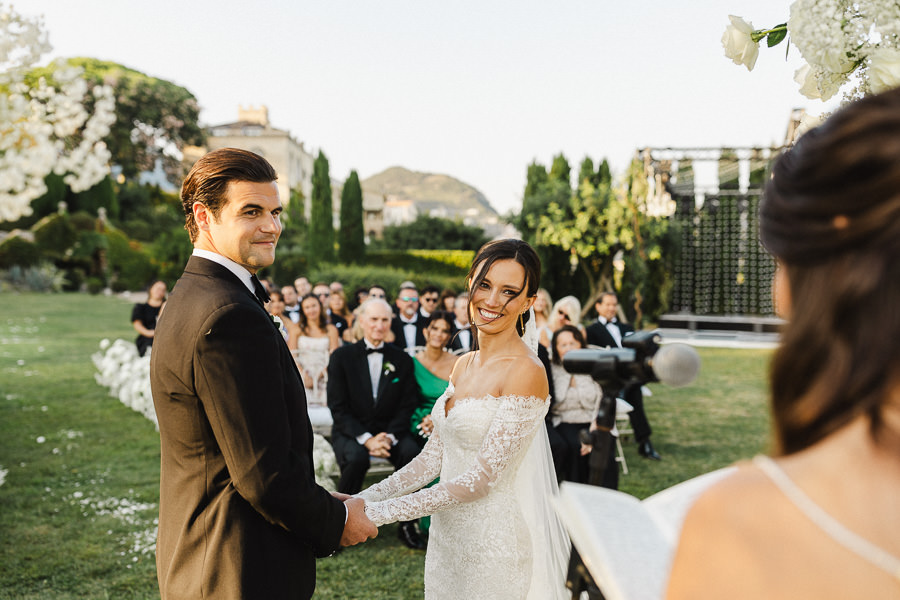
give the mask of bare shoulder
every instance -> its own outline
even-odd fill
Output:
[[[502,395],[529,397],[537,397],[545,400],[549,395],[549,386],[545,368],[537,356],[530,352],[524,355],[508,358],[508,369],[502,385]]]
[[[734,474],[715,485],[700,496],[688,513],[682,529],[674,560],[666,597],[673,600],[715,598],[756,598],[765,585],[767,567],[758,558],[772,555],[766,550],[771,541],[779,539],[778,518],[774,518],[772,507],[776,497],[776,490],[759,470],[749,465],[745,465]]]

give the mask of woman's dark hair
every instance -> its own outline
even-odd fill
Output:
[[[563,325],[553,333],[550,346],[551,350],[551,361],[555,364],[562,364],[562,361],[557,350],[557,341],[559,336],[564,332],[568,332],[572,334],[575,339],[583,349],[586,345],[586,343],[583,335],[579,329],[572,325]]]
[[[853,103],[801,137],[795,146],[777,160],[760,207],[761,242],[787,272],[792,309],[771,367],[772,406],[779,452],[789,454],[812,445],[860,415],[868,415],[874,440],[884,432],[881,410],[900,374],[900,233],[900,88]]]
[[[320,313],[318,321],[316,324],[322,331],[326,331],[328,323],[326,311],[319,298],[311,293],[303,296],[300,301],[300,307],[298,323],[302,332],[306,333],[310,324],[302,308],[304,302],[309,299],[314,299],[320,307]]]
[[[457,294],[454,290],[447,288],[440,293],[439,299],[439,303],[438,301],[439,306],[443,308],[445,304],[446,299],[451,298],[455,301]]]
[[[194,218],[193,206],[196,201],[202,203],[216,219],[227,202],[226,194],[229,183],[233,181],[243,181],[257,183],[266,183],[275,181],[277,177],[275,170],[264,158],[250,151],[233,148],[220,148],[205,155],[196,162],[183,182],[181,193],[182,207],[185,214],[185,228],[189,233],[191,241],[195,241],[199,233],[199,229]]]
[[[424,327],[428,327],[433,321],[442,320],[446,322],[452,331],[454,326],[455,318],[454,314],[444,310],[436,310],[427,317],[424,322]]]
[[[525,285],[516,297],[524,293],[526,298],[535,296],[540,285],[541,269],[540,259],[532,247],[524,241],[513,239],[504,239],[489,242],[481,247],[474,259],[467,277],[469,284],[469,295],[471,304],[472,291],[478,288],[495,262],[499,260],[513,260],[522,266],[525,272]],[[526,312],[522,317],[516,321],[516,328],[520,337],[524,334],[523,326],[530,318],[530,312]],[[511,297],[507,304],[513,299]],[[471,310],[471,306],[466,310]]]

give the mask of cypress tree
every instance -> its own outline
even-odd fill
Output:
[[[341,196],[340,217],[340,238],[338,254],[338,258],[341,263],[362,263],[365,253],[363,214],[362,192],[357,172],[352,170],[344,185]]]
[[[333,221],[332,189],[331,187],[328,161],[321,149],[314,163],[312,179],[313,185],[311,203],[311,212],[309,230],[309,243],[307,250],[310,264],[315,265],[321,262],[334,262],[334,243],[335,239]]]

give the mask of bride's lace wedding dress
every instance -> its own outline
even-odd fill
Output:
[[[569,543],[548,502],[556,487],[544,424],[549,402],[536,397],[506,396],[456,399],[452,408],[446,413],[446,401],[455,394],[452,382],[433,407],[434,432],[417,458],[392,476],[358,494],[367,501],[366,512],[376,525],[433,515],[425,564],[425,598],[513,600],[568,598],[564,585]],[[440,475],[440,483],[427,489],[421,488]]]

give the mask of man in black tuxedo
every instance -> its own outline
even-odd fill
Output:
[[[415,353],[416,346],[425,346],[424,329],[424,320],[419,311],[419,296],[416,286],[410,281],[401,283],[396,302],[397,313],[393,318],[391,325],[391,331],[394,337],[393,343],[411,355]]]
[[[419,399],[412,359],[398,347],[384,342],[390,326],[392,312],[389,304],[382,299],[370,298],[363,303],[358,318],[365,338],[354,344],[341,347],[332,353],[328,367],[327,402],[333,416],[332,443],[341,472],[337,491],[347,494],[354,494],[360,491],[372,457],[387,458],[397,469],[410,462],[420,450],[410,431],[410,419]],[[416,531],[414,522],[400,523],[399,535],[406,545],[415,549],[424,549],[425,545]]]
[[[474,330],[471,325],[468,310],[468,294],[464,292],[455,297],[454,312],[455,318],[449,347],[451,351],[459,354],[471,351],[474,346]]]
[[[255,273],[272,263],[281,228],[281,208],[274,169],[261,156],[227,147],[207,154],[195,164],[182,186],[182,202],[194,251],[158,322],[151,364],[151,383],[161,442],[160,508],[157,547],[157,573],[162,600],[194,598],[241,599],[249,598],[310,599],[315,589],[315,558],[330,555],[342,545],[356,544],[378,533],[364,514],[364,502],[341,496],[345,503],[316,484],[312,456],[313,441],[303,384],[281,333],[263,306],[268,297]]]
[[[598,320],[586,328],[586,338],[589,345],[614,348],[622,347],[622,339],[635,331],[629,324],[622,323],[617,319],[618,301],[616,295],[610,292],[604,292],[598,298],[595,304],[595,309],[598,314]],[[630,385],[625,387],[623,391],[624,399],[632,405],[633,409],[629,414],[640,456],[654,460],[660,460],[661,456],[654,448],[649,439],[652,431],[644,409],[643,397],[640,385]]]

